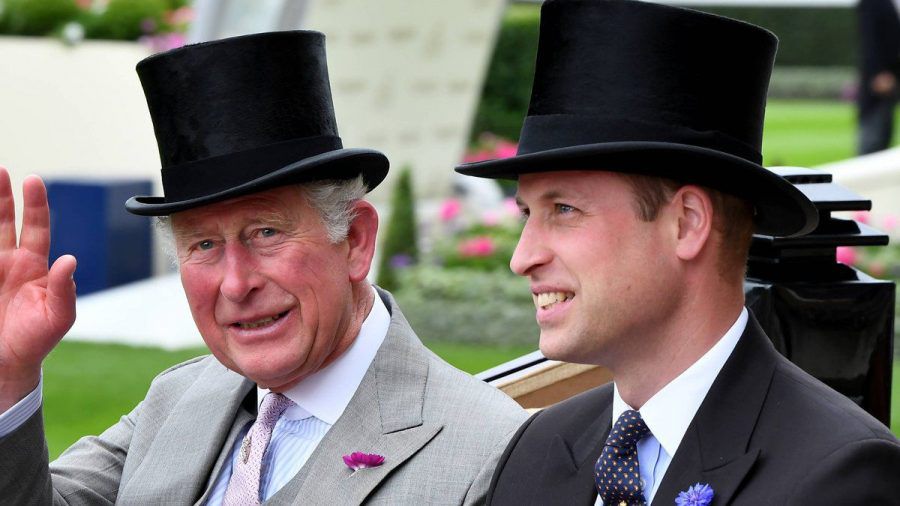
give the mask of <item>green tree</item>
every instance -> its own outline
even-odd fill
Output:
[[[398,286],[396,270],[404,266],[413,264],[418,260],[419,256],[417,241],[417,229],[411,171],[409,167],[405,167],[401,172],[395,185],[391,201],[391,213],[386,228],[385,236],[382,242],[377,284],[388,290],[396,290]]]

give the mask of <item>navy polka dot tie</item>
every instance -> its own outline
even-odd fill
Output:
[[[627,410],[620,415],[606,441],[600,457],[595,466],[595,481],[599,494],[605,506],[624,506],[645,505],[646,501],[643,494],[636,443],[651,432],[642,419],[639,412],[632,410]]]

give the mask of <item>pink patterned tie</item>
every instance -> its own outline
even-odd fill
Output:
[[[280,416],[293,402],[280,393],[268,393],[264,398],[260,406],[257,418],[242,443],[239,455],[228,484],[222,506],[237,506],[260,505],[261,464],[275,425]]]

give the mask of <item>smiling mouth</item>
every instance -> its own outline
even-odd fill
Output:
[[[250,322],[236,322],[232,324],[232,327],[238,328],[246,330],[259,328],[267,326],[271,324],[285,316],[290,311],[288,310],[273,316],[271,316]]]
[[[539,294],[533,294],[534,303],[537,308],[545,310],[551,308],[557,304],[573,298],[575,293],[567,292],[544,292]]]

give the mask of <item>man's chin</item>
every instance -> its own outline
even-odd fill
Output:
[[[228,367],[237,373],[256,383],[258,387],[267,389],[276,392],[282,392],[289,389],[295,385],[306,376],[302,371],[288,367],[281,369],[271,367],[272,364],[266,364],[246,363]]]
[[[542,330],[540,335],[539,348],[542,354],[548,359],[562,361],[571,361],[572,350],[571,349],[571,343],[565,343],[561,338],[558,331],[548,331]]]

